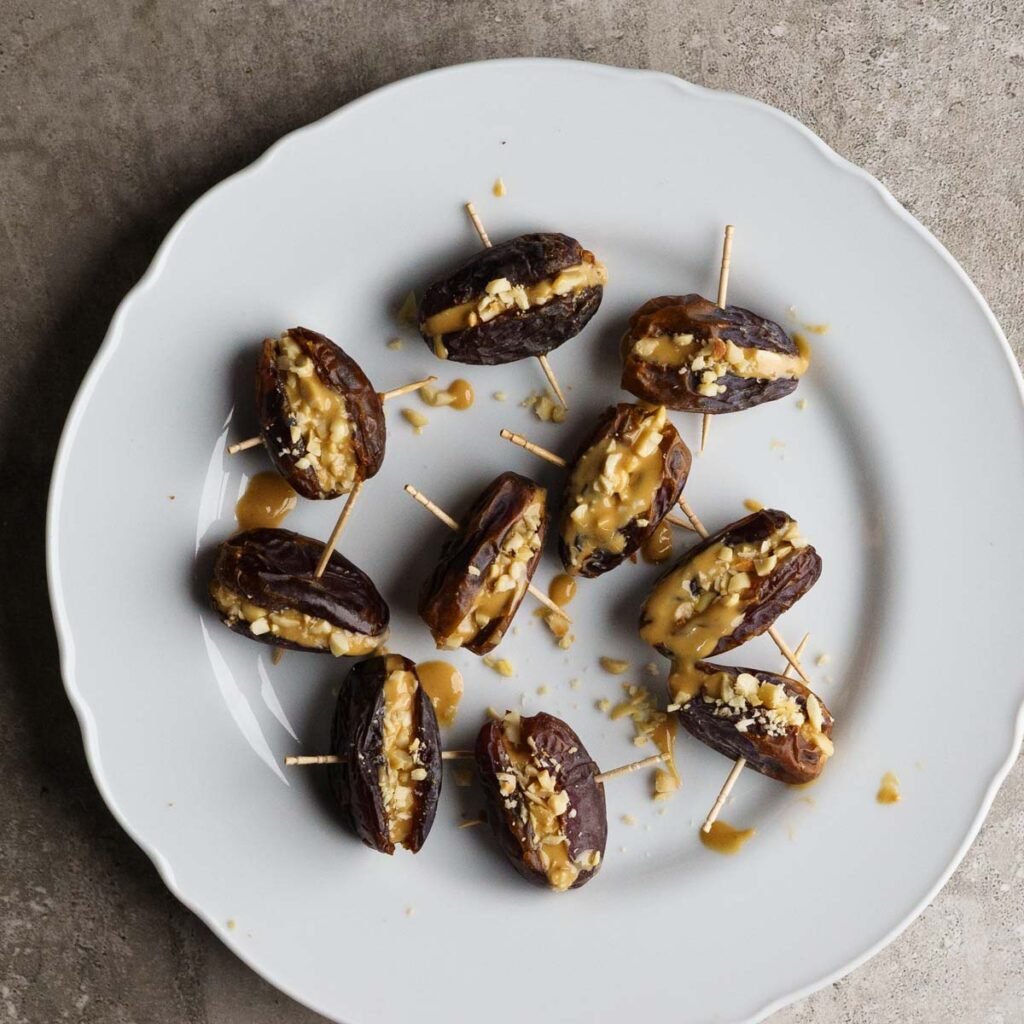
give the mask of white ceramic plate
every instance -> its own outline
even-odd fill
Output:
[[[197,203],[173,230],[145,277],[123,303],[70,415],[54,473],[49,519],[49,573],[67,686],[82,723],[91,766],[106,801],[176,893],[240,956],[281,989],[332,1018],[354,1024],[426,1021],[751,1021],[849,970],[897,934],[938,891],[971,840],[1020,743],[1019,582],[1024,576],[1018,517],[1024,504],[1022,384],[991,312],[949,254],[873,180],[840,159],[794,120],[753,101],[696,88],[670,77],[560,61],[514,60],[445,69],[388,87],[291,136]],[[257,342],[297,323],[336,338],[383,390],[431,371],[471,379],[479,399],[470,413],[428,409],[429,428],[416,437],[391,403],[387,462],[365,491],[341,547],[374,577],[393,605],[393,648],[420,660],[432,652],[413,601],[445,529],[400,491],[411,480],[457,515],[497,470],[515,467],[558,489],[560,473],[496,437],[505,424],[567,453],[601,407],[620,398],[616,342],[628,314],[650,295],[697,290],[713,296],[722,223],[737,225],[730,299],[789,325],[830,323],[796,397],[714,422],[708,453],[696,459],[687,496],[713,528],[738,517],[748,496],[792,512],[824,557],[822,582],[778,623],[792,644],[808,629],[816,683],[837,716],[836,756],[813,791],[792,791],[748,772],[725,816],[759,832],[739,857],[724,858],[701,847],[695,829],[730,765],[684,734],[677,743],[686,785],[667,806],[648,800],[649,778],[630,777],[609,788],[610,840],[601,876],[581,891],[558,897],[526,886],[495,853],[484,829],[456,830],[461,811],[479,808],[477,793],[447,782],[435,828],[423,853],[385,858],[362,847],[335,822],[319,770],[282,770],[284,754],[324,748],[333,691],[346,665],[296,653],[274,669],[264,648],[226,631],[203,605],[211,548],[233,530],[233,503],[264,454],[225,457],[224,442],[249,435],[254,424],[251,384]],[[477,242],[460,205],[473,196],[494,239],[533,229],[565,230],[605,259],[611,279],[598,317],[551,360],[571,390],[567,425],[540,424],[517,401],[543,384],[534,362],[495,368],[444,366],[407,330],[402,352],[387,349],[402,296],[474,251]],[[627,722],[611,722],[593,706],[624,681],[598,669],[600,654],[651,662],[633,624],[654,567],[627,565],[583,588],[573,607],[577,645],[562,653],[527,607],[501,649],[517,673],[504,680],[468,654],[455,657],[470,690],[448,742],[467,746],[487,705],[544,709],[568,718],[604,767],[636,757]],[[339,506],[305,502],[287,525],[325,537]],[[883,808],[874,795],[885,770],[901,776],[905,802]],[[732,660],[775,669],[779,654],[762,638]],[[697,439],[697,417],[676,416],[685,438]],[[549,552],[537,576],[544,584],[557,569]],[[489,194],[498,175],[508,184],[505,199]]]

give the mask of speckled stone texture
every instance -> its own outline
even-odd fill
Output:
[[[0,674],[0,1020],[38,1024],[62,1021],[162,1024],[296,1024],[321,1020],[258,980],[166,892],[151,865],[111,819],[88,776],[76,723],[62,690],[44,580],[44,504],[53,454],[66,409],[121,297],[140,276],[164,234],[193,200],[226,175],[249,163],[282,134],[381,84],[442,64],[511,54],[563,56],[669,71],[695,82],[755,96],[796,116],[842,154],[871,171],[947,245],[987,297],[1020,357],[1024,349],[1024,209],[1024,5],[979,0],[922,4],[887,0],[726,3],[653,0],[322,2],[127,0],[4,0],[0,5],[0,306],[5,358],[0,363],[2,503]],[[1024,773],[1018,766],[999,795],[981,836],[943,894],[899,940],[853,975],[774,1017],[774,1024],[1018,1023],[1024,1016]]]

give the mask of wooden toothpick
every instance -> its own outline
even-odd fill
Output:
[[[379,392],[378,396],[382,402],[416,391],[438,380],[437,376],[431,375],[403,386],[383,392]],[[228,455],[234,455],[242,451],[265,444],[264,438],[260,435],[229,445],[226,450]]]
[[[500,432],[500,437],[559,467],[567,467],[567,461],[557,454],[530,441],[523,436],[503,428]]]
[[[452,530],[460,529],[459,523],[446,512],[429,499],[411,484],[406,484],[404,490],[419,503]],[[564,619],[571,624],[571,619],[562,608],[553,601],[542,591],[529,582],[527,589],[531,596],[550,610]]]
[[[538,355],[537,359],[547,380],[564,408],[568,411],[568,406],[562,390],[546,355]],[[492,243],[476,210],[473,202],[469,201],[463,205],[485,249],[492,247]]]
[[[245,450],[262,445],[264,441],[262,436],[256,436],[233,444],[228,446],[226,450],[228,455],[234,455]]]
[[[364,480],[358,479],[349,494],[333,529],[324,547],[314,573],[314,578],[319,579],[325,571],[339,539],[364,485]]]
[[[731,254],[734,226],[730,224],[725,226],[720,270],[719,283],[716,303],[719,308],[724,309],[727,301],[727,293],[731,259]],[[711,415],[704,413],[702,423],[700,451],[704,451],[711,424]]]
[[[595,776],[596,781],[603,784],[608,781],[669,760],[671,755],[667,753],[659,753],[605,772],[601,772]]]
[[[702,827],[703,833],[708,833],[717,819],[735,784],[746,764],[746,759],[742,757],[736,759],[715,801],[708,813]],[[802,639],[795,652],[797,659],[803,652],[809,639],[809,632]],[[787,658],[787,663],[782,672],[782,677],[788,677],[792,664]]]
[[[406,385],[383,392],[377,394],[382,402],[419,390],[428,385],[434,382],[438,379],[435,375],[431,375],[419,380],[415,381]]]

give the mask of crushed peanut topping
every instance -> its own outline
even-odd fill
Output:
[[[560,423],[565,422],[567,411],[549,390],[541,392],[534,392],[520,403],[522,407],[531,409],[535,416],[542,421]]]
[[[228,625],[233,626],[240,621],[248,622],[250,632],[255,636],[270,634],[308,649],[319,650],[327,649],[336,657],[365,655],[379,650],[386,638],[386,634],[374,637],[354,633],[336,626],[327,621],[292,609],[270,610],[256,606],[240,594],[214,580],[210,585],[210,594],[218,610]]]
[[[631,663],[627,660],[611,658],[612,657],[603,656],[598,660],[603,670],[611,674],[620,675],[626,672],[630,667]]]
[[[680,374],[690,373],[696,377],[698,394],[707,397],[716,397],[726,392],[727,386],[719,381],[726,376],[763,380],[792,379],[801,377],[808,367],[809,357],[803,347],[796,356],[752,347],[742,347],[731,341],[718,338],[699,340],[692,334],[644,336],[633,343],[631,353],[646,362],[677,369]]]
[[[402,417],[413,427],[416,434],[421,435],[429,421],[426,416],[417,410],[410,408],[402,408],[401,413]]]
[[[378,783],[389,828],[389,838],[395,845],[404,845],[411,835],[416,803],[415,783],[426,779],[427,773],[420,758],[420,740],[416,737],[413,709],[418,683],[413,673],[404,669],[390,672],[384,686],[384,713],[382,727],[382,750],[385,760],[378,770]]]
[[[485,655],[482,660],[485,665],[504,677],[510,677],[514,675],[514,669],[511,662],[505,658],[499,658],[495,656]]]
[[[344,397],[326,385],[319,377],[315,364],[296,341],[287,332],[273,343],[277,368],[281,374],[288,408],[290,436],[282,440],[285,447],[281,454],[295,457],[297,470],[314,470],[321,489],[328,492],[347,493],[356,484],[357,466],[353,451],[351,423]]]
[[[403,342],[401,338],[395,337],[387,342],[387,347],[392,350],[399,351],[403,348]]]
[[[572,497],[572,510],[563,522],[562,539],[570,554],[570,571],[577,571],[596,549],[616,554],[624,551],[627,538],[623,532],[628,525],[647,513],[664,478],[664,457],[660,447],[667,427],[667,411],[664,406],[638,407],[631,428],[623,433],[606,437],[587,450],[576,463],[569,481],[568,492]]]
[[[497,178],[492,187],[492,194],[496,197],[504,197],[507,193],[506,185],[501,177]]]
[[[607,280],[607,268],[587,252],[582,263],[561,270],[553,278],[541,280],[531,285],[513,284],[506,278],[496,278],[486,284],[482,295],[468,302],[441,311],[428,318],[422,326],[423,333],[434,340],[435,346],[448,334],[485,324],[503,314],[517,315],[563,296],[576,295],[590,288],[605,284]]]
[[[598,709],[608,712],[611,719],[629,718],[634,728],[634,745],[638,747],[653,743],[661,753],[668,756],[664,766],[655,770],[653,799],[665,800],[679,787],[681,780],[676,768],[674,758],[675,719],[659,707],[652,693],[645,687],[623,682],[624,699],[612,708],[609,701],[602,702],[607,706]]]
[[[497,555],[486,569],[482,587],[476,601],[444,645],[451,649],[462,646],[479,635],[495,621],[503,617],[513,602],[521,599],[529,584],[528,566],[540,548],[540,529],[544,498],[542,494],[504,535]]]
[[[530,847],[538,856],[551,888],[557,891],[566,891],[577,879],[581,871],[596,868],[600,861],[600,851],[585,850],[572,857],[565,822],[575,816],[575,811],[559,777],[559,764],[534,744],[522,743],[520,714],[509,711],[501,720],[503,746],[508,762],[508,769],[497,773],[498,786],[506,809],[516,815],[524,827],[525,837]]]

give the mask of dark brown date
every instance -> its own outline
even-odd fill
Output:
[[[261,528],[238,533],[220,545],[209,590],[214,607],[228,628],[261,642],[291,649],[357,655],[372,653],[388,635],[389,607],[365,572],[334,551],[323,574],[317,579],[313,575],[323,548],[322,542],[283,529]]]
[[[450,649],[461,647],[481,656],[497,646],[515,615],[539,561],[547,526],[546,493],[542,487],[517,473],[504,472],[486,487],[462,521],[459,530],[451,534],[444,544],[439,562],[421,589],[418,612],[430,629],[439,648]]]
[[[784,397],[793,391],[806,367],[806,355],[778,324],[737,306],[722,308],[696,294],[680,296],[663,296],[649,300],[632,317],[622,343],[623,368],[621,386],[638,397],[676,410],[713,414],[735,412]],[[691,335],[694,340],[690,346],[676,350],[669,346],[670,356],[641,355],[643,348],[677,335]],[[730,342],[745,355],[760,360],[762,365],[739,372],[739,366],[726,360]],[[703,350],[706,364],[698,369],[691,368],[692,360]],[[705,381],[704,373],[721,373],[720,377]]]
[[[817,778],[832,752],[831,737],[833,718],[823,702],[798,680],[754,669],[698,663],[696,669],[710,680],[728,677],[733,694],[737,680],[742,676],[755,679],[759,686],[767,683],[782,688],[805,720],[802,724],[779,727],[779,713],[760,703],[757,697],[744,701],[742,696],[733,696],[731,704],[703,692],[695,696],[679,710],[678,716],[684,728],[701,741],[731,759],[745,758],[748,766],[769,777],[788,784],[804,784]],[[808,700],[816,702],[813,722],[809,716]]]
[[[787,513],[765,508],[727,526],[690,549],[655,585],[641,612],[640,634],[662,653],[673,658],[712,657],[733,649],[764,632],[814,585],[820,575],[822,563],[817,551],[801,539],[794,538],[799,547],[779,539],[775,548],[785,552],[771,569],[762,575],[751,557],[742,557],[743,550],[760,549],[762,542],[777,537],[779,531],[795,524]],[[710,649],[684,649],[682,644],[698,640],[683,628],[696,616],[688,613],[681,618],[676,614],[680,603],[688,605],[711,593],[692,578],[695,569],[711,559],[713,552],[725,547],[737,553],[729,566],[729,572],[746,574],[750,583],[739,591],[739,606],[715,616],[708,629],[723,625],[717,643]],[[722,574],[721,562],[706,566],[706,573]],[[743,613],[737,626],[724,625],[735,615]],[[721,608],[723,596],[713,598],[713,608]]]
[[[599,308],[606,274],[603,265],[575,239],[559,233],[532,233],[513,238],[476,253],[458,269],[426,289],[418,311],[420,331],[429,347],[439,356],[461,363],[495,365],[546,354],[579,333]],[[557,290],[549,286],[560,279]],[[581,269],[567,274],[571,267]]]
[[[596,780],[598,770],[576,733],[563,721],[543,712],[526,719],[511,711],[502,719],[485,723],[478,736],[475,753],[486,801],[488,821],[503,853],[524,879],[559,892],[584,885],[600,868],[607,837],[607,816],[603,786]],[[561,842],[549,842],[561,836]]]
[[[330,785],[344,820],[368,847],[392,855],[398,845],[417,853],[426,840],[432,826],[442,786],[442,763],[439,727],[432,701],[420,684],[414,663],[397,654],[375,656],[351,667],[339,692],[331,731],[330,751],[346,761],[328,767]]]
[[[661,408],[623,403],[606,409],[573,458],[563,497],[558,548],[563,565],[569,574],[592,578],[609,571],[640,549],[679,499],[691,468],[692,454]],[[609,452],[615,465],[609,467]]]
[[[276,468],[298,494],[308,499],[331,499],[349,492],[356,481],[369,479],[378,472],[385,453],[386,425],[381,399],[358,364],[328,337],[298,326],[287,331],[281,338],[264,341],[257,377],[257,406],[264,445]],[[297,364],[286,355],[286,341],[297,346],[299,354]]]

